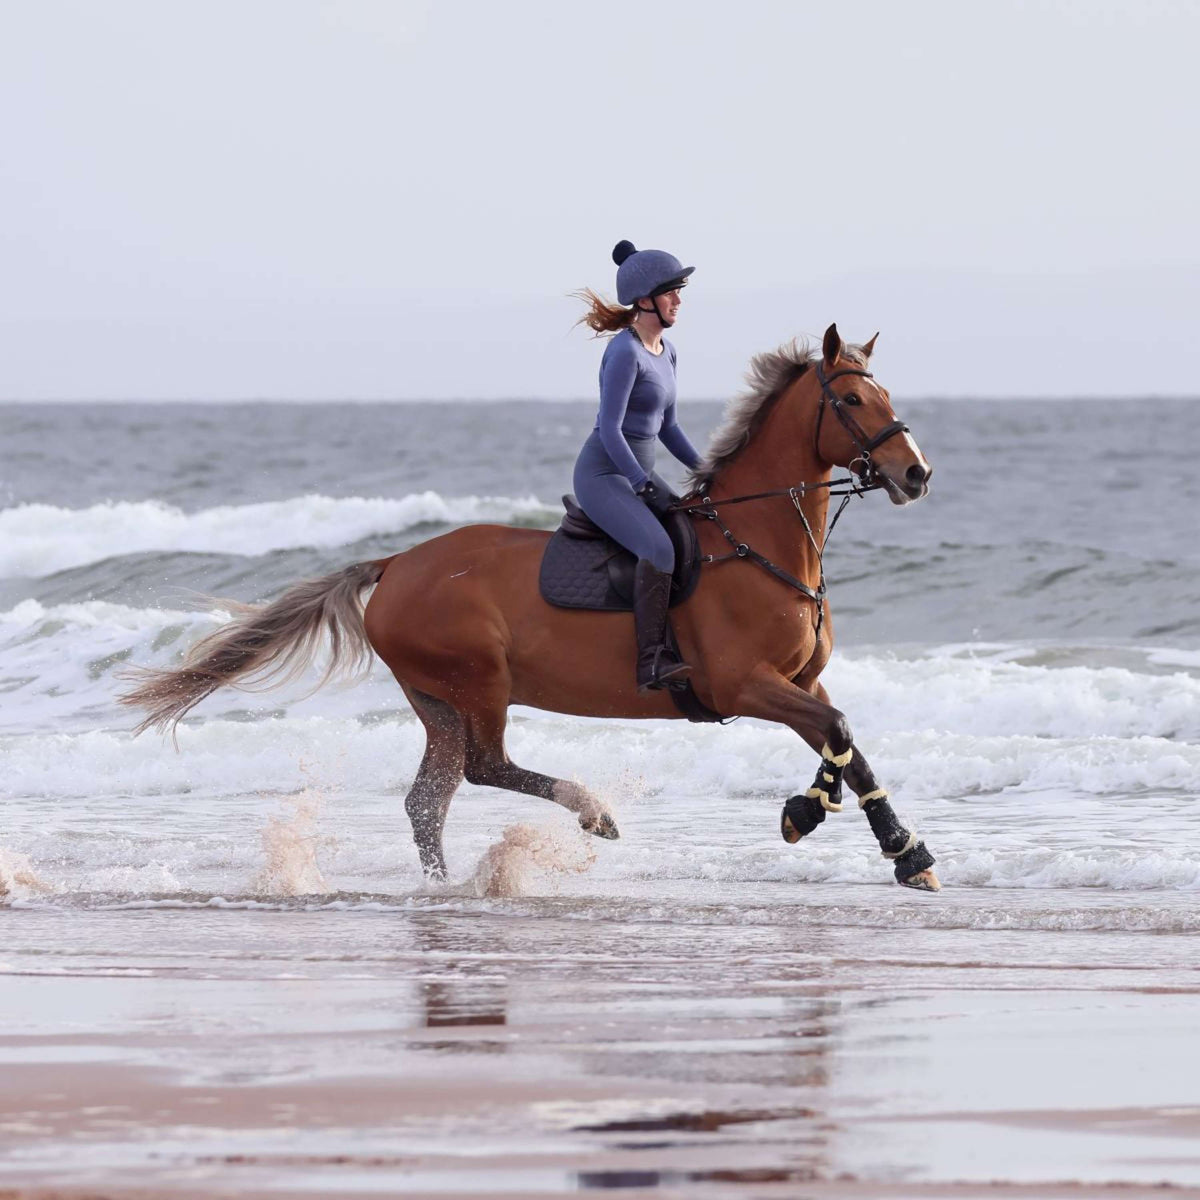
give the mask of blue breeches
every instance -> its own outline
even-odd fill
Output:
[[[573,485],[576,499],[588,516],[610,536],[640,559],[647,559],[657,570],[669,572],[674,570],[674,550],[671,540],[658,519],[635,493],[629,481],[615,466],[605,450],[597,432],[593,432],[584,445],[575,465]],[[656,439],[628,437],[629,445],[639,463],[650,475],[657,487],[668,493],[671,488],[653,472]]]

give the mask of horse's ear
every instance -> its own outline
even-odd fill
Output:
[[[829,326],[824,335],[823,344],[823,356],[826,364],[832,367],[836,364],[842,354],[844,346],[835,323]]]
[[[864,357],[869,360],[873,352],[874,346],[879,335],[878,332],[861,347]]]

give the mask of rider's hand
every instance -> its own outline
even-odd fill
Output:
[[[641,486],[637,493],[650,510],[660,517],[665,516],[679,499],[666,489],[660,489],[650,480]]]

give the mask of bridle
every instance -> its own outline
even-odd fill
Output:
[[[879,486],[872,458],[872,451],[897,434],[911,432],[903,421],[894,420],[870,438],[847,409],[846,399],[837,395],[830,386],[833,380],[845,376],[856,376],[873,380],[872,372],[857,368],[844,368],[825,375],[822,363],[816,363],[817,379],[821,386],[821,401],[815,426],[813,444],[814,456],[820,461],[819,439],[825,410],[828,406],[848,433],[858,452],[848,467],[863,483],[873,487]]]
[[[903,421],[895,420],[872,436],[868,436],[854,417],[846,409],[846,402],[830,386],[833,380],[847,375],[873,379],[871,372],[857,368],[844,368],[826,375],[821,363],[816,363],[816,372],[821,394],[813,441],[814,456],[820,463],[819,439],[825,408],[829,407],[853,441],[858,454],[849,464],[850,476],[809,483],[803,482],[788,488],[721,499],[722,506],[784,496],[789,497],[817,557],[820,581],[815,589],[802,582],[745,543],[739,541],[721,519],[713,501],[706,495],[695,501],[690,497],[673,506],[674,510],[713,521],[733,548],[727,555],[701,555],[700,563],[717,563],[741,558],[752,561],[792,588],[815,602],[817,616],[814,634],[819,642],[825,616],[824,601],[827,590],[823,567],[823,552],[842,513],[852,496],[860,496],[884,486],[875,469],[871,453],[891,437],[911,431]],[[819,544],[800,502],[807,492],[824,490],[842,499]]]

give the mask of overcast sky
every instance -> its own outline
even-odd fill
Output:
[[[799,332],[818,335],[831,320],[853,341],[881,330],[875,370],[898,395],[1200,394],[1192,345],[1199,297],[1200,4],[1183,0],[889,0],[407,3],[358,0],[0,0],[0,398],[288,398],[590,397],[601,346],[570,326],[580,307],[565,294],[585,284],[612,292],[616,240],[669,250],[697,268],[676,329],[682,397],[724,397],[737,389],[749,355]]]

